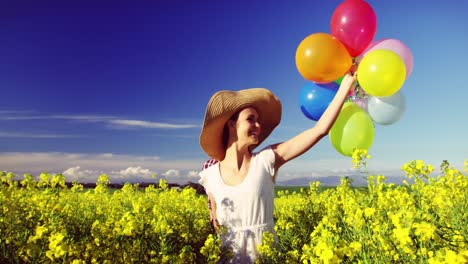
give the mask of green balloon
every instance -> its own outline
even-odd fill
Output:
[[[344,77],[345,76],[343,76],[339,77],[337,80],[333,81],[338,84],[339,85],[340,85]]]
[[[371,118],[368,113],[353,102],[346,102],[343,106],[339,115],[336,121],[332,127],[329,134],[330,136],[330,140],[334,148],[340,153],[346,156],[351,156],[355,148],[368,150],[372,146],[374,138],[374,126]]]

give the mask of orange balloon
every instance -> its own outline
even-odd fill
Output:
[[[318,83],[328,83],[336,80],[350,70],[352,63],[352,58],[344,45],[338,39],[327,33],[316,33],[308,36],[300,43],[296,51],[296,66],[301,75],[306,79]]]

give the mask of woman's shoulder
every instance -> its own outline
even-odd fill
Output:
[[[217,172],[219,170],[215,169],[219,166],[219,161],[214,159],[208,159],[203,165],[201,170],[199,174],[202,177],[204,177]]]
[[[213,185],[216,181],[216,173],[219,173],[219,169],[217,169],[220,163],[216,160],[210,159],[203,164],[202,169],[199,173],[200,178],[199,183],[200,184],[204,186],[208,193],[209,191],[210,193],[209,186]]]
[[[258,152],[255,155],[257,161],[254,163],[258,166],[263,166],[270,176],[275,176],[276,172],[275,167],[275,158],[276,160],[275,154],[271,145],[270,145],[263,148]]]
[[[210,159],[208,160],[203,164],[202,169],[203,170],[204,170],[214,165],[219,162],[218,160],[214,159]]]
[[[273,145],[269,145],[265,147],[258,151],[253,153],[254,156],[257,157],[268,157],[266,158],[273,156],[274,158],[274,152],[272,146]]]

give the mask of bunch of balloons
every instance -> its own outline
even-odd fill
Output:
[[[413,57],[409,48],[402,41],[395,39],[382,39],[373,41],[377,26],[377,18],[373,9],[365,0],[344,0],[334,11],[330,23],[331,33],[314,33],[303,39],[296,50],[296,66],[300,74],[308,81],[301,91],[299,98],[300,108],[306,117],[315,121],[319,119],[334,97],[344,75],[349,72],[356,71],[358,85],[350,92],[349,99],[344,105],[335,123],[330,132],[330,140],[335,149],[343,155],[351,156],[355,148],[369,149],[373,143],[374,135],[374,122],[383,125],[390,125],[399,120],[405,110],[405,99],[400,89],[413,70]]]

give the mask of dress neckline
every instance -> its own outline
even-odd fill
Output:
[[[216,163],[215,165],[217,169],[217,174],[220,181],[223,185],[224,186],[232,188],[238,188],[244,184],[247,180],[248,179],[250,174],[251,174],[252,164],[257,155],[253,154],[252,155],[251,160],[246,174],[243,180],[239,183],[235,185],[230,185],[226,183],[225,182],[222,176],[220,168],[220,162]]]

